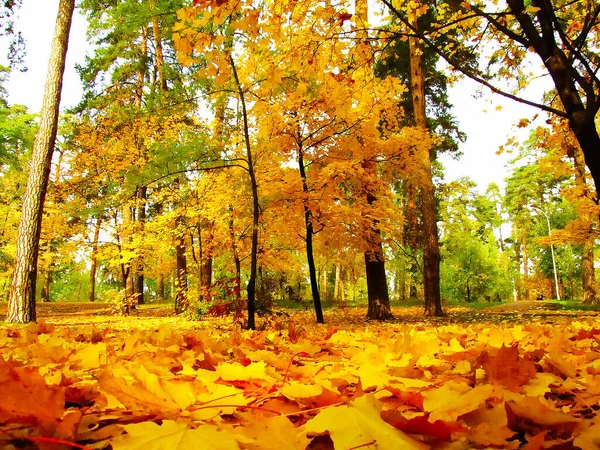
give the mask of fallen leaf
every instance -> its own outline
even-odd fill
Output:
[[[334,443],[336,449],[347,449],[370,445],[374,448],[383,450],[394,449],[408,450],[413,449],[426,449],[430,447],[398,430],[381,419],[377,402],[373,395],[367,394],[356,399],[348,405],[341,406],[325,409],[306,423],[305,428],[306,434],[314,436],[327,433]]]

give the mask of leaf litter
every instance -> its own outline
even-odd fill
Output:
[[[24,326],[0,324],[0,448],[179,449],[263,449],[469,449],[475,448],[528,449],[600,449],[600,319],[595,314],[583,317],[553,316],[551,324],[532,316],[509,322],[502,320],[461,321],[452,315],[445,319],[416,319],[410,314],[403,318],[404,310],[394,311],[399,320],[385,323],[363,322],[361,310],[330,311],[326,326],[311,325],[312,317],[307,311],[265,320],[261,331],[242,331],[231,319],[216,318],[195,322],[173,317],[154,318],[97,316],[81,318],[84,325],[73,325],[73,317],[57,317]]]

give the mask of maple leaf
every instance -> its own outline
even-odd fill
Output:
[[[39,423],[44,429],[52,429],[63,415],[65,396],[63,387],[49,386],[39,373],[37,368],[13,367],[12,361],[5,361],[1,355],[0,357],[0,405],[0,423],[9,423],[13,422],[31,424]]]
[[[343,25],[346,21],[351,20],[351,19],[353,15],[347,12],[343,12],[338,15],[338,22],[340,26],[344,26]]]
[[[430,422],[426,415],[422,415],[409,418],[405,418],[400,411],[384,411],[380,414],[383,420],[396,428],[406,433],[430,436],[440,440],[448,440],[454,432],[464,431],[463,427],[459,424],[449,424],[440,420],[434,422]]]
[[[144,422],[137,424],[124,425],[127,434],[118,437],[111,442],[113,450],[159,450],[168,449],[177,450],[198,449],[200,445],[203,450],[239,450],[239,446],[236,440],[236,435],[226,430],[220,430],[214,425],[203,425],[194,429],[190,428],[187,424],[164,419],[161,425],[151,422]]]
[[[340,406],[326,409],[305,424],[305,430],[309,436],[328,434],[334,443],[335,448],[346,449],[370,445],[379,449],[426,449],[430,447],[398,430],[381,419],[378,404],[374,396],[368,394],[357,398],[348,405]]]
[[[430,421],[442,420],[448,422],[455,422],[460,416],[475,410],[483,403],[494,394],[495,388],[489,384],[477,386],[471,389],[466,383],[452,382],[448,382],[441,387],[436,389],[430,389],[423,393],[423,404],[425,411],[430,412]]]
[[[507,347],[504,345],[495,352],[485,352],[480,355],[479,362],[484,369],[491,384],[504,386],[513,391],[518,392],[522,391],[523,387],[528,381],[536,376],[537,370],[535,364],[527,357],[520,357],[518,345]]]
[[[243,427],[239,432],[254,441],[250,443],[244,442],[243,448],[247,450],[305,450],[310,443],[310,441],[303,432],[293,425],[286,417],[280,416],[270,418],[258,421],[254,421]]]
[[[581,420],[568,415],[560,411],[555,410],[542,403],[536,398],[530,397],[526,397],[518,401],[511,400],[507,401],[505,405],[508,419],[508,424],[510,429],[521,432],[535,432],[543,430],[550,430],[559,435],[565,435],[570,436],[573,432],[580,424]]]
[[[104,371],[97,377],[101,391],[112,395],[125,406],[132,409],[140,408],[146,411],[158,413],[163,418],[165,413],[176,414],[187,407],[194,403],[196,396],[190,383],[165,379],[147,371],[144,366],[129,365],[113,366],[110,371]],[[120,372],[123,376],[114,374]]]

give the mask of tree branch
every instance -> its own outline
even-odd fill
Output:
[[[464,75],[480,84],[489,88],[493,92],[516,101],[520,103],[528,105],[561,117],[567,118],[567,114],[564,112],[546,105],[531,101],[522,98],[504,91],[488,82],[480,75],[466,68],[451,56],[446,54],[435,45],[435,43],[422,33],[415,29],[401,14],[391,3],[390,0],[381,0],[402,23],[412,30],[414,34],[433,50],[437,54],[452,67]]]

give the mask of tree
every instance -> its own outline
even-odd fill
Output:
[[[422,156],[426,176],[426,180],[422,188],[422,205],[424,236],[423,274],[425,305],[426,313],[438,316],[443,316],[440,293],[440,256],[437,223],[437,212],[435,196],[435,189],[432,177],[432,162],[431,149]],[[423,69],[421,59],[422,52],[417,38],[411,37],[409,41],[411,82],[415,125],[420,128],[427,129],[427,121]],[[413,26],[418,29],[418,14],[416,10],[410,12]]]
[[[37,272],[37,264],[43,207],[49,178],[50,168],[58,126],[58,117],[64,69],[71,23],[74,7],[74,0],[61,0],[60,2],[50,58],[38,133],[34,144],[27,185],[23,201],[22,215],[20,220],[15,265],[9,298],[7,321],[24,323],[36,321],[35,300],[35,292]]]
[[[496,203],[489,200],[488,192],[493,191],[492,185],[483,196],[476,192],[476,185],[469,179],[463,178],[442,187],[440,209],[442,213],[443,232],[441,242],[442,253],[441,274],[444,297],[449,300],[470,302],[475,301],[507,300],[511,296],[513,271],[507,252],[502,250],[494,234],[494,229],[498,226],[499,220]]]
[[[437,8],[439,13],[437,25],[427,30],[418,30],[410,21],[405,11],[395,6],[388,0],[382,0],[392,14],[455,69],[499,94],[566,119],[582,151],[596,187],[596,193],[600,192],[600,138],[594,120],[600,108],[600,80],[598,73],[600,58],[597,51],[600,5],[590,1],[548,0],[509,0],[494,10],[487,10],[496,3],[473,1],[458,2],[454,0],[440,3]],[[524,87],[531,75],[524,73],[525,61],[531,51],[542,61],[544,71],[551,77],[561,104],[561,108],[554,107],[550,104],[532,101],[506,91],[493,84],[493,78],[517,80],[517,88]],[[481,41],[490,41],[495,48],[488,65],[483,70],[461,56],[467,53],[479,54],[478,48]],[[460,37],[439,46],[435,41],[435,37],[441,34],[448,34],[450,30],[459,30]]]

